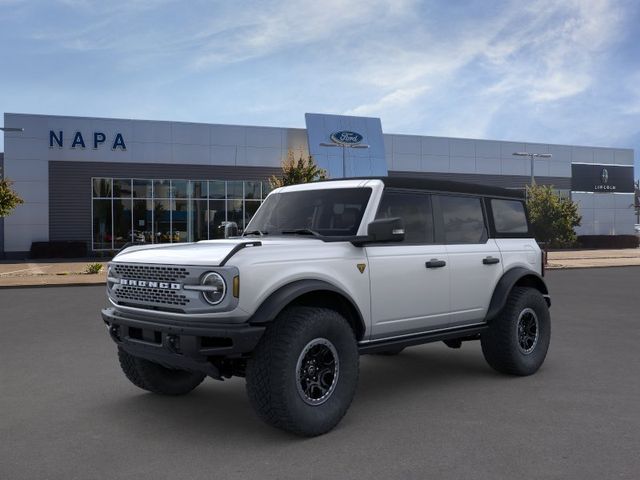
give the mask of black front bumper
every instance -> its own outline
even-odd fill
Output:
[[[102,317],[113,340],[129,354],[171,367],[204,372],[215,378],[220,378],[220,373],[213,360],[227,358],[241,358],[253,351],[265,330],[265,326],[255,326],[248,324],[228,324],[176,322],[170,323],[119,312],[112,308],[102,309]]]

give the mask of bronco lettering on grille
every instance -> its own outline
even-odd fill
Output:
[[[182,288],[181,284],[177,283],[160,282],[152,281],[137,280],[127,279],[120,279],[120,285],[133,286],[149,288],[156,288],[170,290],[179,290]]]

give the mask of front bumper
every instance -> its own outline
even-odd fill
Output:
[[[234,324],[174,322],[169,323],[164,320],[152,319],[119,312],[114,308],[107,308],[102,311],[102,317],[108,328],[111,337],[118,346],[133,356],[140,357],[170,367],[203,372],[215,378],[220,378],[220,373],[212,360],[226,358],[241,358],[253,351],[265,330],[265,326],[255,326],[248,324]]]

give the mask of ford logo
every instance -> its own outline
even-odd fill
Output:
[[[338,131],[331,134],[330,138],[334,143],[342,145],[356,145],[362,142],[363,138],[361,134],[355,132],[349,131]]]

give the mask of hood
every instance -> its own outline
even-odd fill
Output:
[[[218,266],[239,244],[261,242],[263,247],[245,247],[249,248],[261,248],[270,246],[296,244],[312,242],[316,243],[322,240],[296,237],[283,237],[267,239],[251,237],[247,238],[202,241],[195,243],[163,244],[132,246],[115,256],[113,260],[117,262],[177,265],[195,265]]]

